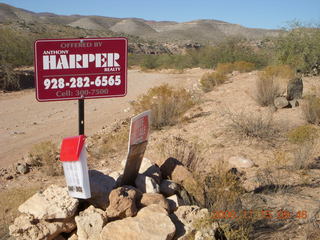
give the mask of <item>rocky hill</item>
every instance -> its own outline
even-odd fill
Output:
[[[159,21],[151,21],[135,18],[115,18],[96,16],[91,16],[71,15],[67,16],[48,13],[35,13],[4,4],[0,4],[0,23],[6,23],[23,22],[26,24],[52,24],[89,30],[106,31],[110,33],[123,34],[128,34],[134,36],[138,36],[145,40],[151,40],[161,42],[173,42],[184,43],[190,41],[204,43],[216,43],[229,37],[240,36],[252,40],[258,40],[269,36],[275,36],[279,34],[280,30],[271,30],[247,28],[240,25],[214,20],[198,20],[187,22]]]

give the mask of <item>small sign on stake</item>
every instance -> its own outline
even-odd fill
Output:
[[[121,184],[124,185],[133,184],[138,174],[141,163],[148,143],[148,139],[150,131],[150,120],[151,110],[142,113],[132,118],[131,121],[129,139],[128,150],[128,154],[124,171]]]

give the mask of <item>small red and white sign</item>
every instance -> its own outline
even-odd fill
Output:
[[[146,111],[132,118],[131,121],[130,133],[129,142],[129,146],[134,145],[147,141],[148,139],[150,128],[150,111]]]
[[[37,100],[42,102],[51,101],[98,98],[122,97],[126,95],[127,91],[127,38],[93,38],[71,39],[45,39],[37,40],[34,45],[34,57],[36,96]]]
[[[78,135],[80,136],[71,137],[63,139],[61,147],[60,156],[60,161],[62,162],[66,181],[68,188],[69,195],[76,198],[87,199],[91,197],[90,185],[88,172],[87,161],[87,155],[85,145],[85,135]]]

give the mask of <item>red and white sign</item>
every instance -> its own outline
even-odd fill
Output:
[[[87,163],[87,155],[85,145],[85,138],[84,134],[79,136],[71,137],[63,139],[62,146],[61,144],[60,161],[62,162],[66,181],[68,187],[69,195],[73,197],[78,198],[87,199],[91,197],[90,184]]]
[[[146,111],[136,116],[131,119],[131,124],[129,142],[129,146],[134,145],[147,141],[148,139],[150,127],[150,111]]]
[[[126,95],[127,91],[127,38],[84,38],[82,39],[47,39],[37,40],[34,45],[34,50],[35,60],[34,64],[35,68],[35,76],[36,96],[37,100],[43,102],[52,101],[80,99],[122,97]]]

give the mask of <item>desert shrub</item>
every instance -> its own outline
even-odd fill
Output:
[[[308,123],[315,124],[319,124],[320,122],[320,98],[314,95],[310,95],[305,97],[306,101],[302,108],[304,116]]]
[[[29,158],[31,159],[31,165],[37,167],[41,167],[44,171],[46,175],[51,176],[58,176],[63,174],[63,170],[62,165],[59,160],[59,153],[58,149],[56,145],[50,141],[45,141],[47,142],[42,142],[33,146],[29,154]]]
[[[235,70],[234,68],[234,64],[232,63],[218,63],[217,67],[215,68],[216,72],[218,72],[222,74],[226,74],[230,73]]]
[[[294,169],[304,169],[308,168],[313,161],[315,157],[315,151],[318,145],[317,139],[319,138],[319,131],[315,126],[311,125],[303,125],[291,130],[288,134],[288,141],[296,145],[295,146],[292,152],[293,154],[293,163],[292,165]]]
[[[272,65],[266,67],[259,73],[259,77],[262,78],[269,79],[273,78],[278,79],[290,79],[294,77],[295,75],[295,73],[293,69],[288,65]]]
[[[218,63],[217,67],[216,68],[216,72],[222,73],[225,74],[231,73],[234,71],[245,72],[249,72],[255,69],[256,68],[254,63],[247,62],[243,61],[237,61],[233,63]]]
[[[306,26],[300,23],[292,23],[286,31],[275,40],[275,48],[276,54],[278,61],[282,64],[288,64],[294,68],[302,70],[302,72],[311,72],[313,67],[320,62],[320,30],[318,26]]]
[[[256,70],[256,65],[254,63],[243,61],[237,61],[233,63],[234,67],[234,70],[241,72],[249,72],[254,70],[255,68]]]
[[[169,158],[170,157],[174,158],[180,161],[181,163],[192,171],[196,171],[199,166],[200,166],[202,161],[204,160],[203,157],[203,146],[196,141],[188,141],[184,139],[180,136],[174,136],[164,141],[166,142],[161,142],[158,146],[158,150],[164,158],[165,159]]]
[[[206,73],[201,77],[200,82],[200,86],[203,91],[206,92],[212,91],[214,87],[224,83],[227,79],[226,75],[222,73],[218,72],[214,72],[210,73]]]
[[[314,141],[318,136],[319,138],[319,131],[315,126],[309,125],[302,125],[304,126],[300,126],[289,131],[288,136],[289,143],[290,142],[296,144],[301,144],[306,142],[310,142]]]
[[[137,101],[132,102],[131,104],[135,112],[138,113],[151,109],[151,124],[154,129],[160,129],[165,126],[168,126],[176,124],[184,113],[193,106],[195,105],[195,100],[190,92],[184,89],[175,89],[166,84],[160,86],[152,88],[145,94],[138,97]]]
[[[265,70],[260,73],[257,80],[256,81],[256,90],[255,99],[257,103],[261,106],[269,106],[274,104],[274,99],[279,96],[280,96],[281,92],[279,82],[272,70],[272,68],[266,68]]]
[[[237,113],[228,111],[227,114],[230,120],[229,128],[234,132],[241,138],[253,138],[266,141],[271,141],[277,138],[280,132],[278,127],[274,123],[272,114],[270,113],[265,114],[257,113],[247,113],[241,112]]]
[[[228,165],[222,161],[218,161],[208,174],[205,175],[203,182],[204,186],[205,198],[205,206],[209,211],[220,210],[231,210],[229,209],[236,210],[239,206],[239,198],[243,191],[237,176],[228,169]]]
[[[16,76],[13,72],[13,67],[9,64],[5,63],[1,63],[3,64],[0,64],[0,89],[8,90],[8,91],[21,89],[20,88],[20,84],[17,77]]]

